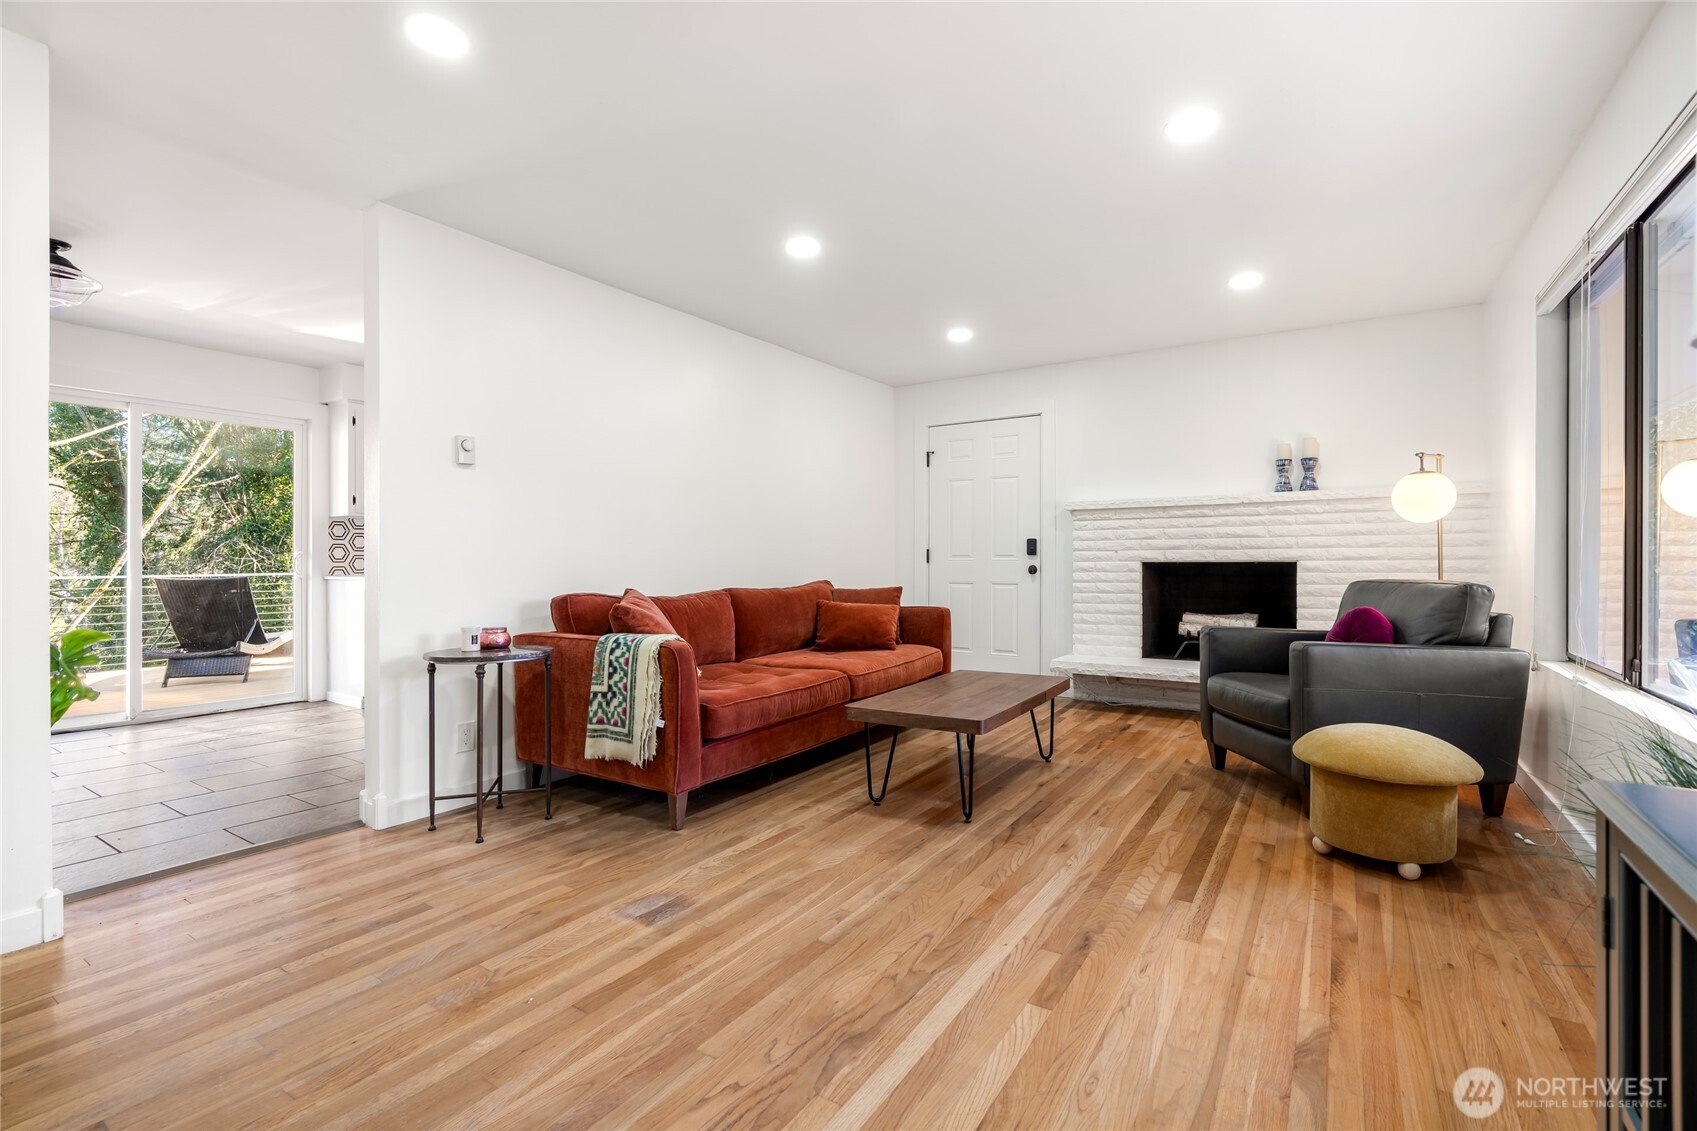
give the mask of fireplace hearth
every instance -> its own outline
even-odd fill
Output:
[[[1179,632],[1184,615],[1252,617],[1258,626],[1296,628],[1297,566],[1296,562],[1146,562],[1142,564],[1143,628],[1142,655],[1147,658],[1179,658],[1194,661],[1198,658],[1197,637]]]

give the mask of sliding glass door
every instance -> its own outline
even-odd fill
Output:
[[[50,486],[53,515],[50,572],[55,640],[70,629],[87,626],[109,634],[86,681],[100,696],[72,707],[60,728],[92,726],[141,718],[172,717],[301,698],[302,565],[302,491],[296,471],[299,428],[296,424],[240,420],[133,404],[104,405],[57,399],[50,407]]]

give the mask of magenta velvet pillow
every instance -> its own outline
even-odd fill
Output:
[[[1394,642],[1394,629],[1389,620],[1378,609],[1362,606],[1350,610],[1340,617],[1326,635],[1326,641],[1331,642],[1390,644]]]

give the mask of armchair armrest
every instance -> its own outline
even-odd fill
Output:
[[[1204,738],[1211,746],[1214,742],[1213,717],[1209,697],[1208,683],[1212,675],[1229,672],[1254,672],[1282,675],[1288,672],[1292,647],[1299,642],[1324,640],[1324,631],[1276,628],[1249,628],[1225,626],[1210,626],[1202,629],[1199,637],[1200,659],[1200,725]]]
[[[920,644],[938,648],[942,654],[944,674],[952,669],[951,613],[949,607],[933,606],[904,606],[900,609],[898,629],[901,642],[911,644]]]
[[[1325,631],[1276,628],[1247,628],[1210,625],[1200,633],[1200,676],[1204,685],[1211,674],[1227,672],[1255,672],[1271,674],[1284,674],[1289,671],[1291,646],[1300,642],[1323,641]]]
[[[1374,722],[1414,729],[1451,742],[1484,766],[1486,783],[1512,781],[1517,767],[1531,659],[1526,651],[1497,647],[1298,643],[1290,649],[1292,739],[1323,726],[1345,722]]]
[[[671,793],[686,791],[700,784],[700,715],[696,658],[689,644],[679,638],[661,645],[662,719],[657,755],[645,767],[617,761],[584,759],[589,687],[597,636],[555,632],[522,633],[514,638],[514,644],[552,649],[551,686],[552,762],[555,767]],[[523,760],[540,766],[545,757],[543,686],[545,677],[541,665],[531,663],[514,665],[517,755]]]

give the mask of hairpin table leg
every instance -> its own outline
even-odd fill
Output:
[[[957,769],[960,775],[961,802],[964,821],[968,823],[972,821],[975,765],[975,735],[968,733],[966,737],[966,759],[963,767],[961,759],[961,735],[956,732],[956,745]]]
[[[1049,704],[1049,737],[1048,746],[1046,752],[1036,717],[1034,708],[1029,712],[1040,758],[1046,763],[1051,761],[1054,751],[1054,703],[1052,699]]]
[[[868,796],[874,806],[880,805],[887,792],[894,754],[900,729],[893,730],[890,748],[888,753],[882,786],[879,792],[873,794],[873,781],[872,758],[870,735],[870,723],[865,723],[863,727]]]
[[[545,781],[545,820],[552,820],[552,796],[551,791],[553,776],[552,751],[551,704],[551,656],[545,655],[543,659],[544,667],[544,717],[545,751],[544,767]]]
[[[436,664],[428,663],[429,681],[428,703],[429,707],[428,751],[429,755],[428,780],[428,808],[429,818],[428,831],[435,831],[436,827],[434,814],[435,796],[435,741],[436,721],[435,698],[435,682]]]

